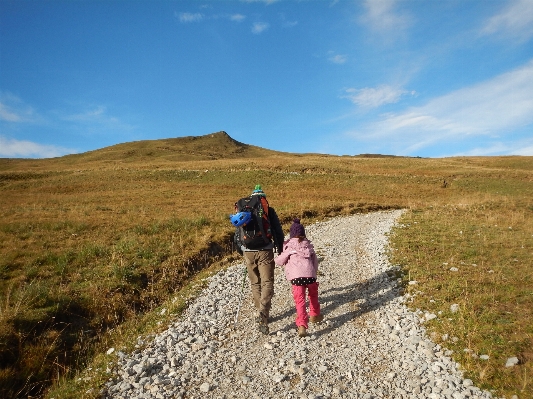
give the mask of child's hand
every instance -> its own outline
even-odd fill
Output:
[[[289,252],[290,255],[295,254],[297,254],[297,251],[293,251]]]

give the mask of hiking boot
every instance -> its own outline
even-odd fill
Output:
[[[323,321],[324,317],[321,313],[320,315],[314,316],[310,316],[309,322],[310,321],[312,323],[321,323],[319,322]]]
[[[269,328],[267,324],[260,323],[259,326],[259,330],[262,334],[267,335],[269,334]]]
[[[307,329],[303,326],[299,326],[298,329],[298,335],[299,337],[303,337],[307,336]]]
[[[259,315],[254,319],[256,323],[261,324],[268,324],[269,318],[263,313],[259,313]]]

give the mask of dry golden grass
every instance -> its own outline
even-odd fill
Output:
[[[393,236],[392,245],[399,250],[392,255],[393,261],[403,266],[404,281],[418,281],[417,285],[408,285],[407,291],[413,296],[411,306],[441,316],[428,324],[434,341],[454,351],[454,358],[461,363],[468,376],[480,386],[487,389],[498,388],[498,392],[511,396],[515,394],[522,398],[531,398],[532,386],[528,378],[532,375],[533,347],[533,273],[531,263],[531,249],[533,245],[533,211],[530,206],[525,207],[512,201],[504,201],[500,203],[466,204],[424,209],[409,212]],[[521,363],[519,367],[505,368],[506,359],[517,356]],[[452,312],[450,307],[455,304],[459,306],[458,312]],[[488,355],[490,359],[483,359],[480,355]]]
[[[533,193],[533,157],[452,158],[440,159],[350,157],[278,153],[236,142],[223,133],[201,137],[130,143],[82,154],[47,160],[0,160],[0,396],[5,397],[41,395],[55,382],[54,397],[93,397],[85,391],[103,378],[80,382],[72,377],[87,364],[106,364],[99,352],[108,345],[125,346],[139,334],[158,327],[150,311],[163,304],[174,312],[179,312],[200,270],[212,271],[233,259],[231,244],[232,229],[227,219],[237,199],[249,193],[255,184],[261,184],[286,226],[294,216],[301,216],[306,224],[330,216],[395,208],[409,209],[402,222],[407,228],[397,228],[392,236],[393,262],[401,264],[409,277],[418,281],[413,307],[436,312],[441,310],[444,315],[428,327],[441,337],[445,333],[458,338],[457,343],[446,342],[475,382],[503,393],[529,397],[531,369],[533,286],[531,281]],[[504,368],[505,356],[520,355],[523,363],[511,369]],[[465,355],[464,348],[491,355],[488,362]],[[461,312],[448,315],[451,302],[461,305]],[[181,289],[185,290],[176,302],[171,301]],[[448,271],[454,265],[460,270],[454,273]]]

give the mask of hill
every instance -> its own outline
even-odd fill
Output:
[[[245,158],[276,155],[278,152],[242,143],[232,138],[224,131],[200,136],[192,136],[154,140],[148,140],[119,144],[79,155],[79,160],[88,161],[130,161],[135,159],[144,158],[148,160],[154,160],[158,159],[175,162],[180,162],[196,160],[211,160],[224,159]]]
[[[224,131],[200,136],[192,136],[153,140],[146,140],[123,143],[83,153],[68,155],[56,158],[46,159],[0,159],[0,168],[6,170],[23,165],[30,167],[37,167],[42,166],[63,168],[70,166],[80,167],[85,164],[96,163],[111,165],[115,164],[143,162],[148,163],[158,163],[200,161],[209,161],[221,159],[237,159],[268,157],[286,154],[280,152],[242,143],[232,138]]]
[[[399,267],[393,274],[410,293],[415,307],[446,316],[427,325],[428,331],[458,338],[445,344],[477,384],[526,397],[517,390],[528,387],[522,376],[533,373],[531,366],[533,290],[531,270],[533,240],[533,157],[470,157],[435,159],[377,156],[342,156],[283,153],[239,143],[224,132],[204,136],[126,143],[90,152],[50,159],[0,159],[0,398],[41,396],[54,384],[50,397],[61,398],[95,397],[99,386],[109,377],[105,373],[109,359],[105,354],[109,347],[132,349],[139,335],[149,334],[166,324],[187,305],[186,298],[206,274],[240,258],[233,251],[231,237],[234,230],[228,220],[235,201],[251,192],[254,186],[260,183],[287,230],[291,220],[297,215],[305,225],[326,218],[383,209],[407,209],[399,228],[391,237],[391,262]],[[491,354],[487,362],[468,356],[464,349]],[[515,356],[521,359],[520,367],[505,369],[505,358]],[[462,311],[450,314],[450,304],[460,304]],[[93,370],[88,374],[76,374],[87,366]]]
[[[178,162],[205,161],[240,159],[252,159],[293,156],[300,157],[308,156],[323,157],[337,157],[332,155],[322,154],[293,154],[268,149],[239,142],[223,131],[213,133],[200,136],[191,136],[152,140],[143,140],[118,144],[87,152],[46,159],[24,159],[0,158],[0,169],[5,171],[17,169],[21,167],[31,170],[45,169],[50,170],[58,169],[63,170],[70,167],[77,168],[97,164],[101,167],[125,164],[145,164],[149,165],[174,163]],[[352,157],[365,158],[409,158],[400,156],[376,154],[360,154]],[[349,158],[353,156],[343,156]]]

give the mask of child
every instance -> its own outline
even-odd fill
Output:
[[[318,285],[317,279],[318,260],[313,245],[306,237],[304,228],[299,219],[295,218],[290,228],[290,239],[284,242],[283,247],[283,252],[275,259],[275,263],[279,265],[285,265],[285,272],[286,278],[292,283],[292,291],[297,313],[296,324],[298,328],[298,335],[301,337],[307,336],[308,320],[314,323],[322,322],[323,316],[320,312],[320,306],[318,300]],[[306,309],[306,289],[309,297],[309,318]]]

